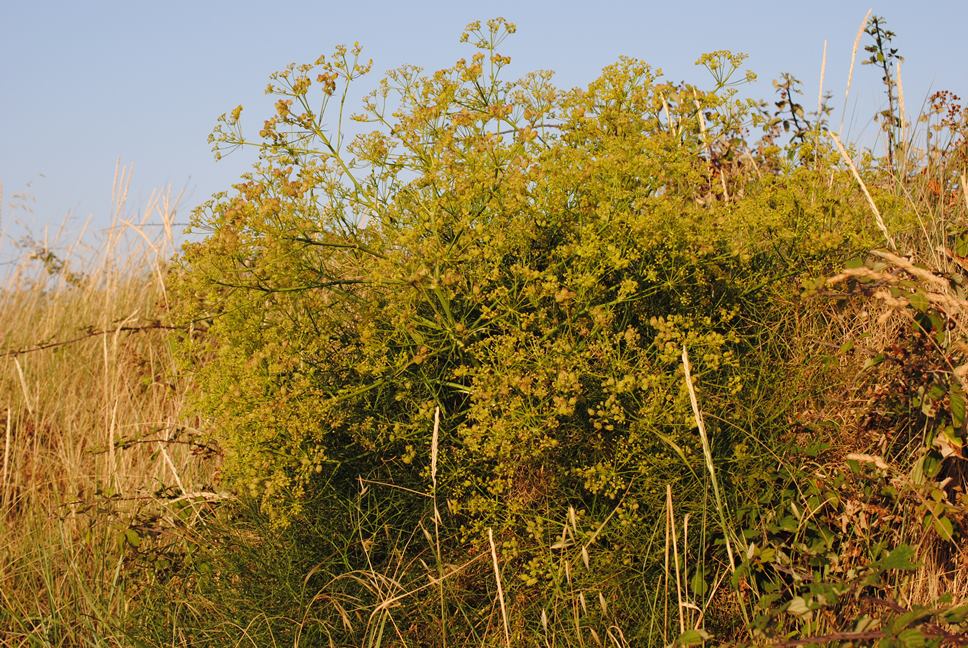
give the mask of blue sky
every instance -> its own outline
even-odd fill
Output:
[[[518,24],[518,32],[503,49],[513,57],[512,74],[539,68],[555,70],[559,85],[572,86],[590,81],[602,67],[624,54],[646,59],[673,80],[702,80],[701,71],[692,65],[701,52],[722,48],[748,52],[748,65],[761,76],[759,96],[769,96],[770,80],[787,70],[802,79],[809,106],[815,105],[823,42],[828,41],[826,87],[834,92],[835,124],[839,119],[853,38],[868,7],[886,18],[906,59],[902,69],[909,110],[915,111],[930,91],[946,88],[968,97],[964,33],[968,20],[968,2],[786,2],[701,1],[577,2],[498,1],[483,3],[441,2],[255,2],[215,0],[87,1],[3,0],[0,4],[0,177],[4,193],[0,225],[9,237],[18,234],[14,221],[19,219],[36,233],[69,217],[77,224],[91,214],[95,228],[108,223],[115,161],[134,166],[129,205],[137,209],[155,188],[185,189],[182,216],[214,192],[228,187],[250,162],[238,154],[215,163],[206,140],[217,116],[242,102],[251,125],[269,109],[263,90],[269,73],[292,61],[308,61],[340,44],[360,40],[378,72],[409,62],[435,70],[468,53],[457,37],[469,20],[503,15]],[[879,75],[870,67],[857,67],[847,119],[851,139],[873,136],[870,115],[880,107]]]

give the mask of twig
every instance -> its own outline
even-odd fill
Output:
[[[169,504],[192,499],[201,499],[205,501],[220,501],[234,498],[234,496],[228,493],[223,493],[207,491],[201,491],[197,492],[187,492],[180,496],[173,498],[161,500],[165,503]]]
[[[26,354],[73,344],[90,338],[116,332],[137,333],[158,330],[168,330],[172,331],[181,330],[185,331],[189,330],[189,326],[182,326],[166,325],[156,321],[145,325],[128,325],[107,329],[96,329],[90,326],[83,335],[72,338],[39,344],[34,346],[0,352],[0,358],[7,357],[16,357]],[[204,332],[204,329],[195,328],[192,330]]]

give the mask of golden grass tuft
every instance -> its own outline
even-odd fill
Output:
[[[132,544],[139,542],[126,526],[133,515],[168,498],[195,496],[211,479],[212,467],[193,457],[188,440],[197,424],[184,414],[185,395],[191,386],[174,361],[163,321],[166,303],[165,266],[173,251],[175,203],[168,194],[155,194],[140,215],[126,212],[127,174],[122,171],[115,176],[115,210],[111,225],[93,246],[80,239],[65,247],[46,241],[27,253],[0,290],[0,428],[2,467],[0,471],[0,645],[66,645],[97,636],[106,645],[121,645],[119,622],[125,617],[131,597],[125,577]]]

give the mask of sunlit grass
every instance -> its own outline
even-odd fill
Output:
[[[167,331],[160,328],[166,305],[164,270],[173,250],[174,204],[163,193],[152,198],[140,214],[128,213],[124,172],[115,181],[115,212],[110,226],[98,240],[35,242],[0,290],[0,412],[2,443],[0,478],[0,636],[5,645],[125,644],[119,633],[130,602],[126,545],[137,539],[127,527],[136,515],[150,511],[164,518],[166,499],[194,494],[210,482],[212,467],[194,459],[189,441],[196,422],[183,413],[184,394],[191,384],[173,361]]]

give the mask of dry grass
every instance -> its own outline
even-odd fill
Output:
[[[125,617],[131,594],[126,589],[126,528],[133,514],[157,503],[154,494],[190,496],[210,480],[210,467],[192,457],[191,447],[184,442],[194,423],[182,414],[188,384],[180,373],[169,348],[169,332],[157,327],[165,309],[164,267],[173,250],[174,203],[162,194],[154,197],[140,216],[126,213],[126,178],[123,172],[116,177],[113,223],[94,247],[77,242],[63,249],[53,243],[39,244],[10,275],[0,293],[0,430],[3,442],[0,493],[0,642],[4,645],[70,645],[96,637],[101,645],[120,644],[118,622]],[[61,258],[46,253],[66,249]]]

